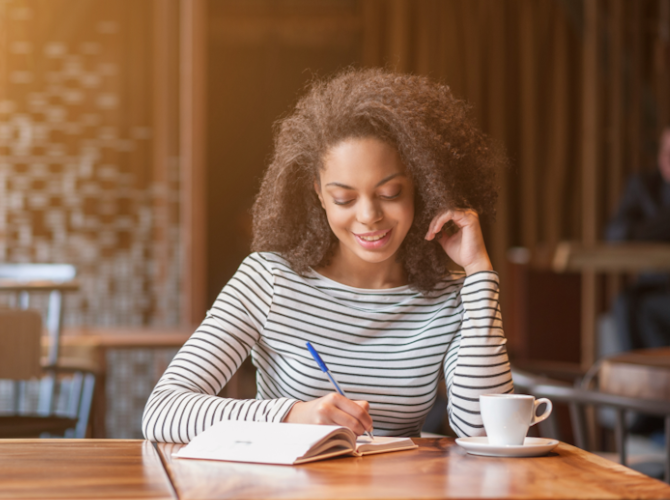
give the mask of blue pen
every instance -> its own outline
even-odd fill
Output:
[[[320,368],[328,377],[339,394],[345,397],[347,397],[343,390],[341,389],[339,385],[330,372],[327,366],[313,346],[307,341],[306,345],[310,353]],[[373,435],[368,431],[366,429],[365,433],[370,439],[374,439]]]

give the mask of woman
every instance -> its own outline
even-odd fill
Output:
[[[373,428],[378,435],[418,435],[426,415],[435,401],[438,382],[446,378],[450,426],[461,436],[483,434],[478,395],[513,391],[498,302],[498,283],[483,242],[478,214],[491,210],[495,202],[494,170],[503,159],[485,136],[475,128],[464,103],[455,99],[448,88],[422,77],[394,74],[378,70],[348,70],[329,81],[313,84],[291,115],[280,122],[273,157],[253,209],[253,251],[222,291],[200,327],[173,360],[148,400],[143,417],[144,436],[155,441],[186,442],[215,422],[225,419],[345,425],[359,435]],[[257,399],[251,400],[224,399],[216,396],[250,353],[257,370]],[[311,341],[352,400],[336,394],[304,346]],[[463,272],[449,272],[449,261],[461,266]]]

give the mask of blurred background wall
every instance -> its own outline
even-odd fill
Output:
[[[670,117],[670,0],[113,0],[0,0],[0,262],[70,262],[78,266],[83,290],[66,298],[65,325],[195,325],[250,249],[250,207],[272,150],[273,122],[290,111],[308,82],[350,66],[378,66],[430,76],[448,84],[457,96],[469,101],[482,128],[506,147],[512,167],[500,173],[500,197],[496,218],[484,220],[486,242],[502,279],[503,307],[512,355],[564,361],[591,359],[595,346],[580,340],[580,330],[593,337],[596,311],[604,309],[620,287],[621,277],[588,274],[557,277],[539,270],[532,277],[534,289],[518,286],[528,282],[531,263],[540,269],[557,242],[567,239],[595,243],[631,172],[654,167],[656,139]],[[124,370],[141,378],[148,358],[141,356]],[[538,303],[535,322],[527,319],[529,292]],[[130,405],[141,413],[141,394]],[[125,358],[114,355],[115,367]]]
[[[152,29],[155,18],[154,5],[149,1],[98,2],[87,0],[13,0],[0,2],[0,262],[64,262],[76,264],[82,290],[66,296],[65,324],[140,325],[159,323],[175,324],[178,320],[179,272],[178,152],[175,147],[164,159],[155,153],[155,107],[151,100],[158,83],[155,79]]]
[[[62,262],[76,264],[81,289],[65,295],[64,321],[66,328],[88,325],[115,327],[176,325],[180,319],[181,278],[179,138],[175,123],[179,107],[177,89],[179,58],[178,15],[149,0],[101,2],[94,0],[0,0],[0,262]],[[99,382],[105,404],[107,437],[141,437],[139,422],[148,394],[176,351],[172,349],[110,349],[102,364]],[[34,295],[31,306],[46,310],[48,295]],[[0,403],[6,403],[12,386],[0,386]],[[11,304],[12,295],[0,294],[0,304]]]

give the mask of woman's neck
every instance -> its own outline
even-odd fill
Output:
[[[376,263],[367,262],[352,254],[337,247],[328,265],[317,268],[318,272],[328,278],[342,284],[356,288],[369,289],[387,289],[407,285],[408,281],[406,273],[401,263],[397,262],[394,256],[382,262]]]

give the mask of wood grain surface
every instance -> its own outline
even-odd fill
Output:
[[[565,241],[557,245],[552,265],[555,272],[582,271],[617,272],[636,272],[650,270],[666,271],[670,269],[670,246],[666,243],[630,242],[612,243],[596,243],[586,244]]]
[[[549,456],[534,458],[494,458],[469,455],[450,438],[437,439],[415,439],[420,449],[358,458],[338,458],[294,467],[179,459],[173,459],[170,455],[184,445],[158,444],[159,449],[180,499],[314,499],[370,499],[509,498],[563,499],[670,498],[670,486],[562,442]]]
[[[23,499],[171,499],[176,498],[159,457],[151,443],[140,440],[96,440],[32,439],[28,440],[0,440],[0,499],[24,500]]]

